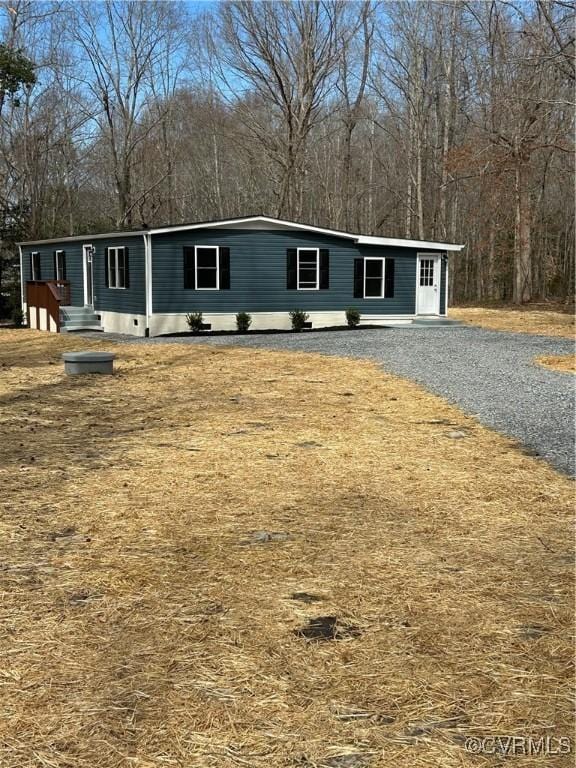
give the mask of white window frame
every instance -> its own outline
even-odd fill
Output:
[[[61,273],[63,270],[60,269],[61,266],[59,262],[59,257],[65,259],[65,252],[62,248],[55,251],[55,270],[56,274],[55,276],[56,280],[65,280]]]
[[[302,247],[297,249],[297,290],[303,290],[301,291],[312,290],[319,290],[320,272],[319,253],[320,249],[312,247]],[[300,286],[300,251],[314,251],[316,254],[316,283],[314,287],[309,286],[305,287]]]
[[[39,263],[41,258],[39,251],[32,251],[31,254],[30,264],[31,268],[31,280],[36,281],[42,279],[36,275],[35,264],[35,256],[39,257],[37,258]],[[39,272],[41,273],[41,267]],[[40,267],[42,266],[39,264]]]
[[[108,275],[108,288],[112,290],[126,290],[126,285],[119,286],[119,270],[118,253],[123,250],[124,254],[124,281],[125,283],[126,269],[125,250],[125,246],[115,246],[106,248],[106,267]],[[114,275],[115,277],[115,285],[113,286],[110,279],[111,275],[110,262],[110,255],[113,250],[116,256],[115,261]]]
[[[195,245],[194,259],[195,273],[195,282],[196,290],[215,291],[220,290],[220,246],[206,245]],[[198,249],[208,249],[216,251],[216,287],[208,288],[200,288],[198,284],[198,259],[197,255]]]
[[[386,261],[386,257],[376,257],[364,257],[364,267],[363,290],[363,298],[368,300],[373,299],[383,299],[385,292],[385,279]],[[380,295],[374,296],[370,296],[366,295],[366,261],[378,261],[382,263],[381,291]],[[373,277],[368,279],[374,279]]]

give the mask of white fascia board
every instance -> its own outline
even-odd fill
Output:
[[[23,241],[16,244],[22,246],[47,244],[71,241],[85,241],[87,242],[96,239],[122,237],[142,236],[148,233],[148,230],[143,230],[139,231],[115,232],[96,234],[85,234],[40,240],[32,241]]]
[[[358,236],[350,233],[342,232],[309,225],[305,225],[293,222],[262,216],[244,217],[210,223],[206,222],[196,224],[184,225],[177,227],[168,227],[149,230],[151,235],[183,231],[211,228],[224,228],[240,224],[255,222],[263,222],[275,226],[279,225],[288,228],[296,230],[313,232],[331,236],[356,240]]]
[[[444,243],[390,238],[359,235],[356,242],[360,245],[375,245],[424,249],[435,249],[447,251],[461,251],[466,245]]]

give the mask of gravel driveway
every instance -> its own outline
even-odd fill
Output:
[[[412,380],[460,407],[486,425],[514,438],[567,474],[574,475],[574,433],[575,399],[574,377],[568,373],[550,371],[533,363],[533,357],[541,355],[567,354],[574,351],[573,343],[566,339],[493,331],[466,326],[426,328],[411,327],[388,329],[246,336],[152,338],[138,340],[144,343],[203,343],[316,352],[332,355],[367,358],[375,361],[388,371]],[[134,342],[134,338],[110,334],[112,339]]]

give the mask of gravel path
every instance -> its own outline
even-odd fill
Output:
[[[551,371],[534,364],[533,357],[541,355],[567,354],[574,351],[574,344],[567,339],[494,331],[466,326],[428,328],[408,327],[404,328],[316,333],[210,337],[184,337],[137,339],[142,343],[203,343],[316,352],[332,355],[366,358],[376,361],[388,371],[420,383],[428,390],[438,394],[477,418],[482,423],[518,440],[526,447],[569,475],[574,475],[574,446],[575,391],[572,374]],[[134,342],[134,337],[109,334],[110,339]]]

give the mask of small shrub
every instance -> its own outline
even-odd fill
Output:
[[[289,312],[289,316],[291,320],[292,329],[295,331],[301,331],[304,327],[309,318],[308,314],[302,310],[296,309]]]
[[[252,318],[250,314],[245,312],[238,312],[236,315],[236,324],[238,332],[247,333],[252,323]]]
[[[361,317],[360,313],[355,307],[350,307],[345,310],[346,318],[347,323],[350,328],[353,328],[359,325]]]
[[[11,318],[14,326],[19,328],[23,326],[24,316],[21,307],[14,307]]]
[[[197,333],[202,331],[204,323],[203,320],[203,312],[193,312],[186,315],[186,321],[190,329],[193,333]]]

